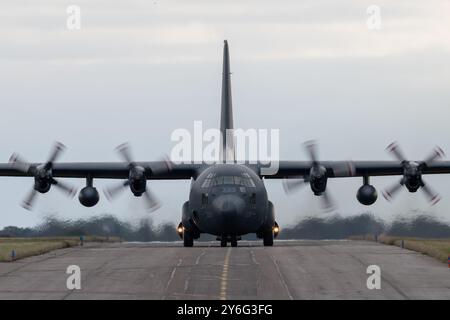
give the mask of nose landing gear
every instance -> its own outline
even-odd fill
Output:
[[[231,238],[230,242],[232,247],[237,247],[237,240],[236,236],[231,236]]]
[[[237,247],[238,240],[241,240],[241,237],[233,236],[228,236],[224,235],[222,236],[217,238],[217,240],[220,240],[221,247],[226,247],[228,242],[230,242],[232,248],[233,247]]]

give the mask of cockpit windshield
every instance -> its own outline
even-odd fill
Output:
[[[248,187],[256,187],[254,182],[248,173],[244,172],[240,176],[234,175],[218,176],[214,173],[208,174],[202,185],[202,188],[208,188],[213,186],[224,185],[236,185]]]

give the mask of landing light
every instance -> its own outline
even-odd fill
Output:
[[[177,231],[179,234],[183,233],[183,227],[178,227]]]
[[[274,227],[273,230],[274,233],[279,233],[280,230],[279,227]]]

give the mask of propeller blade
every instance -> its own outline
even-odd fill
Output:
[[[158,162],[152,163],[150,167],[152,171],[152,174],[157,175],[159,175],[167,173],[171,171],[173,166],[173,165],[168,156],[166,155],[164,155],[160,160],[160,162]]]
[[[148,211],[150,213],[157,210],[157,209],[161,207],[160,203],[157,199],[149,189],[148,186],[147,188],[143,195],[146,203],[146,208]]]
[[[292,179],[284,179],[282,183],[283,188],[286,194],[288,194],[288,195],[293,193],[305,185],[308,182],[303,178],[294,178]]]
[[[398,182],[394,184],[389,188],[385,189],[382,193],[385,199],[389,201],[391,201],[397,193],[401,188],[403,186],[402,179]]]
[[[428,157],[425,158],[424,163],[428,165],[435,161],[444,157],[445,155],[444,151],[439,147],[437,145],[433,150]]]
[[[406,157],[404,155],[397,142],[392,142],[391,145],[390,143],[386,149],[389,153],[390,153],[397,159],[402,162],[405,161],[406,161]]]
[[[130,146],[128,142],[126,142],[121,144],[115,149],[117,152],[122,158],[122,159],[128,163],[133,163],[133,158],[131,154]]]
[[[322,210],[324,210],[326,212],[330,212],[336,209],[337,207],[336,203],[333,198],[330,194],[329,191],[326,190],[320,197],[320,198],[322,202]]]
[[[55,142],[51,150],[48,158],[47,163],[52,163],[56,161],[66,148],[66,146],[60,142]]]
[[[64,182],[60,180],[52,179],[52,184],[56,187],[58,188],[65,193],[68,197],[73,198],[75,195],[77,191],[77,188],[73,186],[66,182]]]
[[[435,205],[437,203],[441,200],[441,196],[432,188],[427,184],[423,183],[422,188],[428,200],[431,205]]]
[[[26,173],[30,168],[30,163],[17,153],[13,153],[10,158],[9,161],[14,167],[15,169]]]
[[[137,165],[134,163],[133,158],[131,154],[131,149],[129,143],[123,143],[117,147],[116,150],[123,160],[130,164],[130,170],[134,169],[138,169]],[[172,169],[172,164],[169,159],[166,157],[159,162],[151,163],[150,168],[153,174],[162,174],[166,173]],[[146,190],[143,194],[146,204],[146,208],[149,212],[153,212],[161,206],[159,202],[156,198],[150,191],[148,187],[146,187]],[[128,179],[127,181],[119,185],[108,188],[105,190],[105,194],[108,199],[110,199],[114,197],[130,184]]]
[[[54,185],[66,194],[67,196],[72,197],[76,194],[77,189],[66,182],[59,181],[53,178],[51,169],[53,164],[60,156],[66,148],[65,145],[60,142],[55,142],[49,154],[47,162],[43,166],[31,167],[31,164],[19,155],[20,154],[15,153],[10,157],[9,161],[18,171],[29,172],[35,176],[35,184],[32,190],[26,196],[21,205],[26,209],[31,210],[33,206],[37,193],[41,191],[38,187],[41,181]],[[46,190],[42,192],[49,191]]]
[[[315,140],[309,140],[304,143],[305,150],[306,150],[311,160],[314,164],[318,162],[318,158],[317,143]]]
[[[123,181],[122,181],[115,185],[108,187],[107,186],[104,190],[104,193],[106,197],[109,201],[111,201],[115,198],[122,192],[126,189],[129,184],[129,181],[127,180]]]
[[[31,190],[22,201],[21,206],[26,209],[31,211],[33,207],[37,195],[37,191],[33,188]]]

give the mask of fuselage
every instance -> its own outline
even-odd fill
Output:
[[[234,164],[217,164],[206,168],[192,183],[189,199],[183,211],[183,225],[196,228],[201,233],[207,233],[219,236],[238,236],[250,233],[257,233],[270,228],[274,225],[273,209],[268,199],[263,180],[250,168],[244,165]]]
[[[221,246],[226,246],[228,241],[236,247],[238,238],[243,234],[254,233],[263,240],[265,246],[273,246],[273,239],[279,229],[275,221],[273,205],[268,199],[264,182],[251,166],[234,162],[236,153],[234,138],[232,134],[234,129],[232,106],[230,61],[228,45],[226,39],[224,43],[223,60],[221,110],[220,122],[221,146],[220,160],[215,164],[200,168],[191,183],[191,189],[188,201],[183,204],[182,213],[182,220],[177,229],[184,242],[184,246],[189,247],[193,246],[193,239],[199,238],[201,233],[215,234],[221,242]]]

